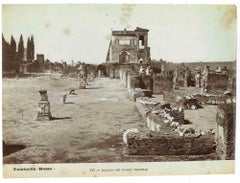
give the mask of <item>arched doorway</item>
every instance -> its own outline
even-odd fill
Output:
[[[129,53],[126,51],[122,51],[119,55],[119,64],[129,63]]]

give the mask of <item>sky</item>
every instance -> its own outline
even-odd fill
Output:
[[[232,5],[171,5],[149,4],[58,4],[52,5],[48,4],[44,5],[29,5],[21,4],[19,5],[10,4],[6,5],[2,5],[2,31],[6,40],[9,41],[12,34],[18,43],[20,35],[23,34],[25,47],[29,36],[34,35],[35,47],[35,53],[43,54],[51,61],[66,61],[70,64],[72,60],[98,64],[105,62],[110,38],[111,38],[111,30],[123,30],[125,27],[128,30],[133,30],[137,27],[149,29],[149,37],[148,44],[151,49],[151,58],[157,60],[162,59],[173,62],[213,61],[229,61],[236,60],[237,44],[237,34],[236,7]]]

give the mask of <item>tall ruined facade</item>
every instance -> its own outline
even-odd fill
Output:
[[[149,30],[137,27],[134,31],[129,31],[125,29],[122,31],[112,31],[112,34],[107,54],[106,63],[116,63],[120,64],[137,63],[147,64],[150,63],[150,47],[148,47],[148,34]]]

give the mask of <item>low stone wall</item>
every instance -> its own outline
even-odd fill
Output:
[[[149,134],[142,133],[139,133],[135,134],[130,134],[127,139],[128,143],[127,153],[130,155],[200,155],[214,153],[215,151],[214,139],[214,135],[208,135],[197,137],[184,137],[169,135],[160,135],[156,133],[147,133]]]
[[[229,104],[227,105],[219,105],[218,108],[216,120],[217,122],[217,132],[216,136],[217,150],[218,157],[221,159],[227,160],[231,160],[235,159],[235,138],[236,114],[236,108],[235,104]]]

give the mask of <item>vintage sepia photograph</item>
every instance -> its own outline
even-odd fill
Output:
[[[234,173],[235,157],[236,103],[237,31],[237,6],[232,4],[103,4],[2,4],[2,144],[3,174],[4,178],[23,177],[72,177],[156,175],[195,174],[227,174]]]

